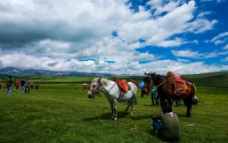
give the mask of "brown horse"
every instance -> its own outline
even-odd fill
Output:
[[[195,95],[196,89],[194,84],[188,80],[184,78],[179,78],[179,80],[176,79],[172,77],[157,75],[154,73],[145,73],[145,77],[143,79],[144,83],[144,87],[142,90],[146,93],[148,93],[150,88],[154,85],[158,88],[158,95],[160,98],[160,102],[162,102],[166,100],[166,98],[171,105],[171,99],[179,99],[183,100],[186,106],[187,106],[187,110],[186,117],[191,117],[191,114],[192,102]]]

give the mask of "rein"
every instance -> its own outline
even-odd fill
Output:
[[[169,80],[166,80],[160,84],[156,86],[157,88],[167,82]]]
[[[115,82],[111,88],[107,91],[105,90],[101,90],[104,92],[109,93],[110,90],[115,86],[116,82]]]
[[[100,84],[98,82],[97,85],[95,88],[96,89],[91,90],[90,88],[90,91],[94,94],[97,90],[100,91],[99,86],[100,88]],[[109,93],[110,90],[115,86],[116,82],[115,82],[111,88],[107,91],[105,90],[101,90],[102,92]],[[102,89],[103,89],[103,88],[102,87]]]

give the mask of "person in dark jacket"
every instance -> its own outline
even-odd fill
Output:
[[[20,93],[24,94],[25,92],[25,80],[22,78],[20,82]]]
[[[163,141],[170,142],[178,142],[180,138],[180,125],[178,117],[176,113],[172,112],[172,106],[167,102],[163,102],[159,105],[161,105],[161,110],[162,112],[156,115],[153,115],[152,120],[153,120],[152,125],[152,130],[156,132],[157,132],[159,139],[160,137]]]
[[[39,86],[39,82],[36,81],[35,84],[36,90],[38,90]]]
[[[7,92],[7,96],[11,96],[12,90],[13,86],[12,88],[14,81],[14,80],[12,76],[9,76],[6,80],[7,88],[8,88]]]

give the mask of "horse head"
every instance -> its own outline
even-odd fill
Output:
[[[143,79],[144,83],[144,86],[142,90],[144,94],[146,94],[151,91],[153,84],[153,79],[152,78],[154,74],[155,76],[155,73],[145,73],[147,72],[144,73],[145,75]]]
[[[98,93],[99,95],[100,88],[101,82],[100,84],[101,80],[101,76],[98,80],[98,78],[94,78],[91,83],[90,88],[88,92],[88,98],[94,98]]]

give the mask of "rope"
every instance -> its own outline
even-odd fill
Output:
[[[164,82],[156,86],[157,88],[162,85],[166,82],[168,81],[166,79]]]
[[[102,121],[97,111],[97,108],[95,104],[96,111],[97,117],[98,115],[99,120],[103,125],[107,126],[111,126],[121,128],[131,129],[129,130],[132,132],[134,131],[137,132],[137,129],[136,124],[134,128],[126,126],[122,126],[112,125],[107,124]],[[95,99],[95,98],[94,97],[94,99]]]

